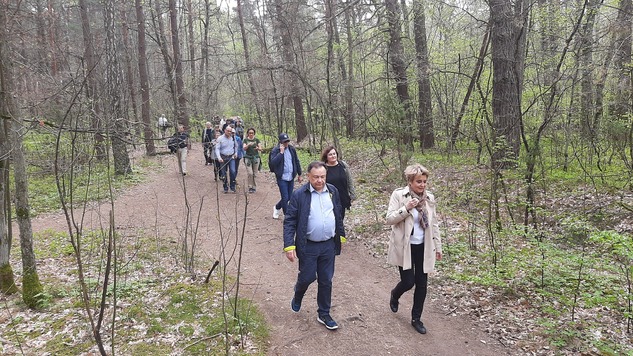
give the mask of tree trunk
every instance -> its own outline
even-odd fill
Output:
[[[338,89],[333,89],[333,82],[337,83],[341,82],[335,77],[333,77],[332,68],[335,64],[334,47],[335,36],[334,33],[336,26],[335,18],[334,14],[336,13],[336,0],[325,0],[325,14],[326,22],[325,26],[327,35],[327,58],[325,66],[326,74],[327,104],[325,110],[327,117],[329,117],[332,124],[332,134],[334,138],[335,144],[340,131],[340,124],[339,120],[340,114],[338,98]]]
[[[524,33],[524,0],[517,0],[514,4],[505,0],[489,0],[492,28],[491,29],[492,59],[493,67],[493,96],[492,100],[493,122],[493,150],[492,165],[496,169],[515,167],[520,152],[521,116],[521,92],[524,57],[523,49]]]
[[[155,13],[152,17],[157,23],[153,26],[156,32],[155,38],[161,53],[165,69],[166,79],[170,89],[170,93],[172,97],[173,109],[173,118],[178,116],[176,105],[177,101],[176,87],[173,72],[172,58],[169,53],[167,40],[165,33],[165,25],[163,21],[163,13],[160,5],[160,1],[154,1],[154,9]]]
[[[481,75],[483,68],[484,60],[488,51],[490,40],[490,20],[487,26],[474,70],[473,74],[471,77],[467,91],[452,129],[451,131],[450,146],[453,150],[455,148],[458,136],[460,131],[461,121],[466,111],[470,97]]]
[[[134,73],[132,69],[132,60],[131,56],[132,50],[129,39],[130,37],[129,32],[128,15],[124,4],[120,12],[121,16],[121,24],[122,30],[121,34],[123,42],[123,59],[125,66],[125,79],[128,93],[129,93],[131,107],[133,116],[131,120],[128,120],[129,124],[134,128],[134,133],[136,137],[141,137],[141,124],[138,117],[136,87],[137,87],[134,82]],[[136,148],[136,138],[132,142]]]
[[[209,38],[211,15],[211,5],[210,0],[204,0],[204,17],[202,21],[203,29],[202,27],[201,44],[201,61],[199,67],[199,75],[202,79],[206,77],[205,72],[208,68],[209,58]],[[204,95],[207,97],[210,95]]]
[[[354,52],[351,18],[350,13],[355,3],[350,1],[346,6],[345,11],[345,24],[347,44],[347,76],[344,75],[342,70],[342,79],[344,80],[345,88],[344,96],[345,98],[345,112],[347,135],[349,137],[354,137],[356,129],[355,124],[355,118],[353,104],[353,97],[354,91],[353,87],[354,81],[354,58],[353,54]],[[344,68],[345,64],[342,64],[342,68]]]
[[[118,54],[116,34],[116,26],[114,20],[114,7],[113,0],[107,0],[105,10],[105,24],[104,25],[106,37],[105,49],[106,61],[106,75],[107,99],[109,103],[108,111],[111,115],[108,121],[108,131],[110,138],[114,163],[115,174],[120,175],[132,173],[125,137],[128,131],[122,108],[122,101],[121,94],[123,91],[123,83],[121,69]]]
[[[143,125],[143,129],[146,151],[148,155],[152,156],[156,154],[156,149],[154,143],[154,132],[152,128],[150,113],[150,98],[148,72],[147,65],[146,47],[145,34],[146,36],[145,25],[145,18],[141,0],[135,0],[137,28],[138,42],[138,57],[139,81],[141,92],[141,120]]]
[[[185,4],[187,11],[187,24],[188,58],[190,71],[189,76],[192,89],[188,91],[190,97],[189,104],[189,112],[191,112],[193,117],[199,116],[198,113],[203,112],[204,114],[204,109],[201,110],[200,100],[201,96],[200,88],[198,85],[199,81],[197,77],[196,66],[196,51],[194,29],[194,10],[192,0],[187,0]]]
[[[589,0],[588,4],[586,20],[580,32],[579,51],[579,62],[581,77],[581,103],[581,110],[580,114],[581,118],[581,134],[593,143],[596,137],[595,127],[593,122],[597,112],[602,113],[602,97],[599,95],[595,97],[593,58],[594,36],[594,28],[596,16],[600,0]]]
[[[38,66],[42,69],[47,68],[48,64],[47,53],[46,25],[44,19],[46,15],[44,10],[43,1],[45,0],[37,0],[35,4],[35,14],[34,12],[36,26],[37,38],[37,58]]]
[[[58,62],[57,57],[58,53],[57,48],[57,32],[59,29],[57,18],[58,14],[57,10],[53,6],[53,2],[48,0],[48,6],[47,13],[49,21],[48,26],[48,50],[50,54],[50,73],[52,77],[56,77],[58,73]]]
[[[402,107],[404,114],[399,123],[397,123],[398,131],[397,133],[398,141],[412,149],[412,125],[415,121],[413,115],[410,97],[408,91],[408,80],[406,71],[407,67],[404,50],[401,40],[401,31],[400,8],[397,0],[385,0],[386,13],[389,26],[389,35],[390,39],[389,46],[389,59],[396,83],[396,91],[400,104]]]
[[[274,5],[276,13],[276,21],[280,39],[281,39],[281,46],[285,69],[285,75],[289,88],[294,110],[296,131],[297,133],[297,141],[299,142],[305,138],[308,134],[303,105],[301,87],[298,78],[299,69],[295,59],[295,55],[293,51],[292,40],[292,31],[293,23],[286,23],[292,19],[296,19],[297,11],[285,11],[283,2],[280,0],[275,0]],[[295,3],[291,6],[297,6]]]
[[[195,76],[196,73],[195,68],[196,58],[195,53],[194,30],[194,25],[193,27],[194,22],[193,11],[192,0],[186,0],[187,12],[187,18],[188,22],[187,24],[188,34],[189,56],[190,68],[191,72],[191,76]]]
[[[94,144],[95,154],[98,160],[103,161],[107,158],[107,150],[105,146],[105,138],[102,132],[102,124],[101,119],[102,115],[98,90],[100,81],[98,77],[99,72],[96,68],[97,64],[90,23],[90,13],[86,0],[79,0],[79,5],[82,29],[84,48],[86,87],[86,96],[87,102],[92,106],[89,114],[91,123],[91,128],[95,131],[94,138]]]
[[[0,113],[2,114],[0,124],[0,293],[7,294],[12,294],[18,292],[15,282],[12,268],[10,264],[10,254],[12,242],[12,235],[10,229],[11,214],[10,207],[11,201],[10,197],[9,178],[9,158],[10,146],[8,140],[8,127],[10,123],[6,108],[6,101],[8,95],[4,95],[5,92],[3,88],[0,97]],[[0,70],[3,70],[4,54],[5,46],[3,43],[4,34],[0,40]],[[0,26],[4,28],[5,21],[0,20]],[[4,15],[0,14],[0,18],[5,17]]]
[[[36,308],[42,299],[42,293],[43,289],[38,276],[36,265],[36,260],[33,248],[33,235],[28,197],[28,185],[26,163],[24,156],[24,148],[22,142],[22,138],[25,133],[21,124],[18,123],[17,119],[14,115],[13,146],[13,151],[15,190],[15,199],[16,217],[20,232],[20,242],[23,274],[22,289],[22,294],[23,300],[28,307],[33,309]]]
[[[542,19],[541,24],[538,29],[540,40],[540,53],[535,53],[540,56],[540,61],[544,67],[543,82],[545,87],[550,87],[557,78],[558,73],[555,72],[556,57],[559,55],[558,45],[559,35],[559,26],[557,26],[561,13],[561,7],[557,0],[538,0],[538,5],[536,9],[538,16]]]
[[[189,130],[189,118],[187,114],[187,107],[186,98],[184,92],[184,87],[182,63],[180,51],[180,41],[178,23],[177,19],[176,0],[169,0],[169,12],[171,32],[173,59],[173,64],[174,66],[173,71],[175,78],[176,97],[177,101],[175,104],[177,117],[176,118],[177,122],[183,125]]]
[[[413,2],[414,20],[414,30],[418,76],[418,112],[419,128],[420,148],[425,149],[434,147],[434,131],[431,102],[430,69],[426,36],[424,5],[423,0],[416,0]]]
[[[632,46],[631,35],[632,37],[632,22],[631,18],[633,9],[632,0],[621,0],[615,25],[613,26],[615,47],[614,65],[616,73],[616,78],[619,78],[616,83],[614,103],[610,111],[618,120],[627,120],[627,116],[630,112],[632,75],[631,68]]]
[[[11,114],[14,110],[13,96],[12,88],[13,86],[10,67],[14,62],[10,59],[9,44],[8,3],[2,2],[0,5],[0,293],[9,294],[16,293],[18,290],[15,283],[13,271],[10,262],[10,253],[12,242],[11,223],[11,212],[10,208],[11,204],[9,182],[10,150],[9,135],[11,124]]]
[[[245,61],[247,73],[247,78],[252,98],[252,102],[254,103],[258,119],[261,118],[262,114],[259,102],[259,97],[254,82],[252,70],[253,70],[250,55],[249,45],[244,20],[243,8],[242,4],[242,0],[237,0],[237,11],[241,34]]]

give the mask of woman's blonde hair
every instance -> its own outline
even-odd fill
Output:
[[[429,171],[423,166],[419,164],[414,164],[406,167],[404,171],[404,174],[408,182],[410,182],[414,180],[417,175],[424,175],[428,177],[429,175]]]

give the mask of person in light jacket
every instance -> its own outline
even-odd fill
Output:
[[[419,164],[414,164],[407,167],[404,172],[408,185],[394,190],[391,196],[386,217],[386,223],[392,226],[388,252],[388,263],[398,266],[400,276],[400,280],[391,292],[390,303],[390,309],[394,313],[398,311],[399,299],[405,292],[415,287],[413,305],[411,313],[412,319],[411,324],[417,332],[423,334],[427,331],[421,319],[425,299],[427,292],[428,273],[434,271],[435,261],[442,259],[442,248],[438,221],[436,214],[436,205],[434,197],[426,188],[429,172],[426,168]]]

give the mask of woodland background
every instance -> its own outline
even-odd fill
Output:
[[[133,174],[129,156],[133,147],[143,147],[147,156],[154,156],[163,141],[155,129],[158,115],[186,126],[196,140],[204,122],[215,116],[240,116],[272,147],[279,132],[287,132],[312,156],[327,142],[335,143],[350,157],[375,163],[380,172],[364,171],[358,182],[397,182],[404,167],[414,160],[455,170],[445,184],[453,189],[444,204],[459,219],[461,239],[452,252],[477,260],[477,272],[461,265],[453,277],[496,288],[507,298],[531,296],[530,302],[549,316],[542,323],[555,347],[611,353],[629,352],[633,310],[633,242],[631,238],[633,147],[631,56],[633,7],[630,0],[445,0],[255,1],[217,2],[196,0],[142,1],[42,0],[20,1],[0,0],[0,197],[0,286],[5,294],[17,291],[10,262],[11,218],[19,223],[23,300],[34,309],[47,297],[37,275],[29,220],[36,212],[31,202],[45,194],[29,192],[29,183],[48,180],[53,200],[66,211],[87,201],[112,196],[112,188],[94,195],[86,183],[100,174],[112,185]],[[78,266],[82,264],[81,226],[69,222],[69,237]],[[87,311],[94,307],[80,267],[77,271]],[[99,345],[100,314],[88,313],[95,342]],[[378,217],[357,228],[358,234],[380,231]],[[183,266],[192,271],[191,246],[183,245]],[[114,234],[105,234],[105,252],[113,251]],[[111,268],[112,255],[104,253],[104,270]],[[98,282],[105,287],[110,277],[106,272]],[[377,192],[389,190],[377,183]]]

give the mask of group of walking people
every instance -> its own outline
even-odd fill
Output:
[[[214,181],[220,179],[223,183],[223,189],[225,193],[236,193],[236,179],[242,159],[247,170],[248,182],[248,193],[255,193],[257,188],[256,177],[257,173],[261,168],[261,161],[260,156],[262,149],[261,143],[259,139],[255,137],[256,131],[252,126],[246,132],[245,138],[241,120],[239,117],[234,120],[229,119],[227,122],[218,124],[215,129],[210,121],[206,123],[202,135],[202,141],[206,165],[212,165],[214,170]]]
[[[302,172],[297,153],[285,132],[278,136],[279,143],[271,152],[271,169],[275,174],[281,198],[273,209],[273,218],[278,219],[283,211],[284,216],[283,229],[284,251],[288,260],[292,262],[298,261],[298,274],[290,304],[291,310],[296,313],[300,311],[306,291],[313,282],[317,280],[317,321],[330,330],[337,330],[340,325],[330,316],[333,277],[335,268],[335,256],[339,255],[346,240],[344,221],[345,215],[356,195],[349,167],[340,157],[339,151],[333,146],[328,146],[322,151],[321,160],[310,163],[307,168],[308,182],[293,191],[295,177],[302,183]],[[411,326],[422,335],[427,332],[421,318],[427,292],[428,274],[434,270],[435,262],[442,258],[442,248],[434,196],[426,190],[429,171],[419,163],[407,167],[404,172],[408,185],[394,190],[391,196],[386,215],[386,223],[392,226],[389,243],[388,262],[399,267],[400,280],[390,292],[389,308],[394,313],[398,312],[400,296],[415,287],[411,315]]]
[[[295,190],[295,180],[302,184],[302,167],[296,150],[286,132],[278,135],[278,144],[272,148],[269,158],[270,170],[274,173],[281,198],[273,208],[272,219],[279,219],[283,213],[283,251],[290,262],[298,261],[298,274],[290,304],[291,310],[298,313],[301,309],[304,296],[309,286],[317,280],[317,321],[330,330],[337,330],[339,325],[330,315],[335,256],[339,255],[346,240],[344,218],[356,196],[349,165],[341,159],[340,153],[333,145],[323,148],[320,161],[311,162],[307,167],[306,173],[308,181]],[[386,224],[391,225],[387,262],[398,267],[400,279],[390,292],[389,307],[393,313],[398,312],[400,299],[404,293],[414,288],[411,324],[416,331],[424,335],[427,331],[421,319],[427,292],[428,274],[434,270],[436,261],[442,259],[442,247],[434,197],[426,188],[430,172],[421,164],[412,164],[403,171],[407,185],[392,191],[386,214]],[[256,193],[257,186],[255,178],[261,167],[261,142],[255,136],[255,128],[246,129],[246,138],[240,137],[236,128],[237,123],[228,121],[222,129],[207,122],[202,135],[205,163],[213,165],[215,180],[220,179],[223,183],[224,192],[235,192],[237,171],[243,157],[248,174],[248,193]],[[186,174],[186,166],[181,165],[182,174]],[[180,124],[177,131],[184,131]],[[179,161],[185,161],[179,155]]]

